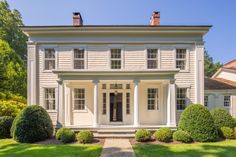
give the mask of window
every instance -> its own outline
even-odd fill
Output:
[[[74,49],[74,69],[84,69],[85,67],[85,63],[84,59],[85,59],[84,49]]]
[[[148,88],[147,92],[147,96],[148,100],[147,99],[148,103],[147,101],[148,107],[147,105],[148,110],[155,110],[156,107],[157,111],[159,109],[158,102],[158,89],[156,88]]]
[[[177,110],[184,110],[186,106],[187,100],[186,102],[187,96],[187,88],[177,88],[177,96],[176,94],[177,98],[176,97],[177,105]]]
[[[110,84],[110,89],[123,89],[123,85],[121,84]]]
[[[103,93],[103,105],[102,114],[105,115],[106,113],[106,93]]]
[[[111,69],[121,69],[121,49],[111,49]]]
[[[55,50],[53,49],[45,49],[45,64],[43,65],[45,65],[44,69],[46,70],[50,70],[55,69]]]
[[[126,89],[130,89],[130,84],[126,84]]]
[[[156,49],[148,49],[147,52],[147,68],[150,69],[157,69],[158,67],[158,50]]]
[[[230,107],[230,96],[226,95],[225,97],[224,95],[224,107]]]
[[[126,114],[130,114],[130,93],[126,93]]]
[[[85,108],[85,89],[83,88],[74,88],[74,110],[84,110]]]
[[[45,106],[46,110],[55,110],[55,88],[45,88],[44,91],[45,89],[44,93],[45,91],[45,100],[44,98],[45,102]]]
[[[206,96],[208,95],[204,96],[204,106],[207,107],[208,105],[208,96]]]
[[[177,49],[176,52],[176,68],[179,68],[181,70],[186,70],[186,57],[187,59],[186,54],[186,49]]]

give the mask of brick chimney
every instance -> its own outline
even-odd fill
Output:
[[[83,20],[81,14],[78,12],[74,12],[73,15],[73,26],[82,26],[83,24]]]
[[[150,19],[150,25],[153,26],[159,26],[160,24],[160,12],[154,11]]]

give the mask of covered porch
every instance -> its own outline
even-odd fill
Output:
[[[123,72],[125,71],[104,71],[100,72],[76,71],[58,71],[53,71],[58,74],[58,123],[62,126],[77,129],[108,129],[106,128],[115,129],[129,129],[145,128],[154,129],[162,127],[176,127],[175,82],[174,76],[177,70],[155,70],[135,72],[131,71]]]

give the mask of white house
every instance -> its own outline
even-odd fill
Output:
[[[214,108],[219,107],[224,108],[230,112],[233,117],[236,117],[236,59],[233,60],[223,65],[223,67],[218,70],[212,77],[211,79],[205,79],[205,98],[204,96],[205,102],[205,106],[207,106],[210,110]]]
[[[28,45],[28,104],[38,104],[44,107],[48,112],[55,125],[74,128],[95,128],[126,127],[134,128],[147,127],[176,127],[177,122],[182,111],[188,104],[195,103],[204,104],[204,44],[203,37],[209,30],[211,26],[160,25],[160,12],[154,12],[151,17],[149,25],[83,25],[83,21],[80,13],[73,13],[73,25],[69,26],[24,26],[22,29],[29,38]]]

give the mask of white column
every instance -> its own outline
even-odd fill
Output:
[[[138,87],[139,83],[139,80],[134,80],[134,126],[139,126],[139,104],[138,100],[139,98],[139,94],[138,89],[139,91]]]
[[[63,115],[64,111],[63,112],[64,108],[64,87],[63,80],[59,79],[56,81],[58,82],[58,86],[57,97],[58,97],[57,102],[58,106],[57,104],[57,123],[58,127],[60,127],[64,126],[64,113]]]
[[[98,126],[98,85],[99,81],[97,80],[95,80],[93,81],[94,85],[94,115],[93,126],[96,127]]]
[[[173,79],[171,80],[170,81],[168,88],[168,95],[167,99],[168,97],[167,104],[167,126],[176,126],[176,94],[175,96],[176,91],[175,80]]]
[[[70,120],[70,115],[73,114],[69,111],[71,111],[70,108],[70,88],[68,87],[68,83],[65,83],[64,86],[64,111],[65,115],[64,113],[65,121],[65,125],[67,126],[71,125]]]

